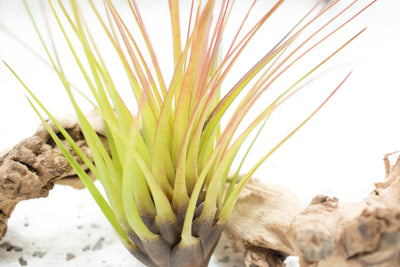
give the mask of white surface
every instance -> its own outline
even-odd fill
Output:
[[[271,119],[272,131],[265,134],[253,154],[254,159],[264,153],[271,140],[278,140],[291,129],[283,121],[303,118],[334,89],[348,71],[353,70],[352,76],[324,108],[313,119],[270,158],[259,170],[256,176],[266,181],[287,186],[306,204],[317,194],[326,194],[339,197],[341,201],[355,201],[364,197],[373,187],[373,182],[382,180],[384,173],[382,155],[400,149],[400,127],[398,122],[400,91],[400,38],[398,33],[400,28],[400,2],[396,0],[384,0],[377,3],[343,33],[355,32],[363,26],[369,26],[368,30],[339,56],[325,71],[334,70],[322,77],[316,85],[304,91],[293,104],[282,109]],[[21,256],[31,266],[140,266],[118,241],[112,230],[87,192],[58,187],[51,191],[49,198],[27,201],[18,205],[9,222],[9,231],[0,244],[7,242],[24,250],[20,252],[7,252],[0,247],[0,266],[19,266],[18,260]],[[57,79],[38,59],[0,30],[0,59],[4,60],[16,70],[54,113],[64,113],[71,110]],[[0,64],[0,97],[1,127],[0,150],[16,143],[34,132],[39,122],[24,97],[23,89],[4,66]],[[10,29],[39,51],[39,44],[33,33],[26,15],[18,1],[0,0],[0,23]],[[305,10],[298,1],[289,1],[281,11],[281,18],[290,18]],[[216,256],[210,266],[234,266],[219,262],[225,255],[221,253]],[[93,246],[103,237],[102,249],[93,250]],[[66,262],[67,252],[76,255],[74,259]],[[267,51],[262,40],[257,51]],[[43,257],[33,256],[35,252],[46,252]],[[303,1],[309,6],[311,1]],[[90,250],[83,251],[88,245]],[[39,11],[36,5],[35,12]]]
[[[14,212],[9,222],[9,228],[7,233],[0,244],[0,266],[20,266],[18,259],[22,258],[27,261],[29,267],[57,266],[64,267],[70,266],[89,267],[110,267],[143,266],[123,246],[99,209],[86,190],[81,191],[62,186],[58,186],[50,192],[48,198],[27,201],[20,203]],[[211,261],[210,266],[233,267],[231,266],[243,267],[240,261],[235,261],[240,256],[232,255],[232,251],[223,247],[216,249],[219,251]],[[1,247],[5,242],[24,249],[22,251],[6,251],[5,247]],[[74,254],[75,258],[67,261],[67,254]],[[228,264],[221,262],[227,255],[230,260]],[[44,253],[43,257],[35,256]]]

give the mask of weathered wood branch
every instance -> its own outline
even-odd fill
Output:
[[[47,197],[48,193],[53,187],[55,183],[70,185],[76,188],[83,188],[84,186],[44,127],[40,126],[35,134],[31,137],[24,140],[9,150],[0,154],[0,239],[4,236],[7,228],[7,221],[18,202],[25,200],[43,197]],[[91,158],[91,153],[81,132],[76,118],[72,116],[62,116],[58,120],[88,157]],[[104,135],[102,122],[97,113],[92,112],[88,114],[88,118],[91,123],[100,136]],[[64,145],[75,155],[71,147],[67,141],[63,140]],[[76,156],[76,160],[87,170],[80,158]],[[55,132],[59,133],[56,127],[50,123]],[[105,143],[105,138],[102,137]]]
[[[299,256],[301,266],[308,267],[347,266],[351,267],[368,266],[400,266],[400,156],[393,167],[388,167],[386,179],[381,183],[377,183],[375,189],[362,201],[358,203],[339,203],[338,199],[325,196],[316,196],[305,210],[291,192],[284,188],[268,185],[264,185],[254,180],[248,184],[235,209],[226,231],[235,248],[243,252],[245,258],[246,266],[283,266],[283,260],[287,255]],[[388,161],[385,156],[386,167]]]

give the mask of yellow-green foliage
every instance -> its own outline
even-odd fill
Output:
[[[50,133],[89,190],[125,245],[136,255],[147,264],[162,265],[165,254],[153,255],[165,250],[162,244],[167,244],[167,251],[197,244],[199,238],[206,250],[208,237],[216,226],[223,226],[229,218],[242,188],[262,162],[314,115],[325,102],[299,126],[256,163],[240,182],[236,181],[240,167],[229,183],[227,178],[233,162],[244,142],[257,127],[262,128],[273,111],[300,88],[301,83],[311,74],[361,33],[357,34],[335,51],[330,53],[317,65],[299,76],[297,81],[261,111],[243,132],[237,133],[238,128],[251,107],[264,91],[283,73],[315,47],[319,45],[346,24],[334,25],[342,10],[336,11],[338,16],[320,27],[300,44],[293,45],[295,39],[319,18],[334,8],[338,1],[330,1],[322,10],[309,13],[267,54],[244,75],[228,93],[221,96],[221,87],[227,75],[248,43],[266,21],[285,1],[280,0],[246,33],[238,35],[247,19],[241,24],[229,50],[223,52],[221,45],[226,25],[230,19],[231,1],[193,1],[190,13],[190,24],[187,38],[183,38],[180,16],[179,0],[169,0],[173,40],[174,73],[170,83],[166,84],[150,39],[135,1],[128,1],[129,8],[141,35],[133,35],[110,0],[103,1],[109,20],[102,18],[94,2],[88,1],[120,60],[136,101],[138,111],[134,114],[120,96],[109,70],[112,66],[105,64],[102,54],[93,38],[77,1],[71,0],[66,8],[66,1],[48,1],[48,5],[90,90],[94,108],[101,114],[105,124],[110,154],[106,149],[84,115],[74,96],[74,90],[60,63],[43,39],[32,15],[32,20],[53,67],[63,84],[77,115],[85,138],[90,148],[94,163],[89,160],[30,89],[26,86],[32,105],[40,117],[37,106],[44,110],[104,187],[106,196],[103,196],[51,129],[47,126]],[[71,29],[85,54],[80,56],[68,33]],[[334,28],[323,37],[314,41],[314,35],[333,23]],[[221,119],[227,117],[227,108],[234,108],[225,127],[221,125]],[[139,40],[144,43],[144,47],[138,47]],[[246,13],[251,16],[252,5]],[[296,54],[301,48],[307,52]],[[240,94],[241,100],[235,102]]]

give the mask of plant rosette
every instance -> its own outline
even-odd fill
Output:
[[[107,0],[102,3],[89,0],[84,4],[77,1],[49,1],[47,7],[53,16],[44,18],[47,25],[56,25],[67,46],[79,72],[85,81],[87,89],[77,86],[65,70],[51,30],[47,39],[29,8],[27,1],[24,2],[52,68],[60,79],[75,111],[84,137],[89,147],[93,161],[89,159],[47,108],[35,95],[33,90],[9,67],[27,91],[28,99],[56,143],[87,188],[127,249],[146,266],[206,266],[235,206],[241,191],[259,166],[314,115],[342,85],[350,74],[343,79],[326,99],[302,122],[261,157],[238,179],[242,166],[257,138],[277,109],[312,80],[312,74],[360,35],[365,28],[329,52],[315,65],[302,69],[295,81],[286,86],[254,115],[252,109],[264,93],[296,66],[306,63],[310,52],[320,48],[376,1],[320,1],[306,14],[232,86],[225,90],[228,77],[249,45],[260,30],[286,1],[280,0],[267,7],[255,0],[242,10],[240,19],[234,12],[234,1],[168,1],[172,46],[172,76],[166,77],[167,70],[162,70],[138,3],[129,0],[123,8]],[[82,111],[77,95],[84,97],[102,117],[107,138],[107,149]],[[104,188],[104,196],[100,191],[44,118],[46,114]],[[114,54],[113,65],[104,58],[101,45],[95,38],[92,27],[100,28]],[[113,75],[118,63],[132,97],[121,95],[120,80]],[[87,23],[87,11],[95,17],[96,23]],[[229,36],[227,29],[232,23],[235,33]],[[257,17],[254,12],[262,8],[266,9]],[[127,105],[133,98],[135,103]]]

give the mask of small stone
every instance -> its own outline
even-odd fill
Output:
[[[23,248],[14,246],[14,247],[11,248],[12,251],[19,252],[23,251]]]
[[[23,251],[23,248],[13,245],[8,242],[6,242],[2,244],[1,243],[0,248],[5,248],[7,252],[12,252],[12,251],[16,252],[20,252]]]
[[[102,244],[104,241],[105,240],[104,237],[101,237],[92,248],[93,251],[100,250],[102,248]]]
[[[90,245],[86,245],[86,246],[82,248],[82,251],[86,251],[90,250]]]
[[[75,258],[76,256],[75,255],[71,253],[67,253],[66,257],[66,261],[69,261]]]
[[[27,261],[26,260],[25,261],[22,257],[18,259],[20,265],[22,266],[26,266],[27,265]]]
[[[32,256],[35,257],[43,258],[42,257],[47,253],[45,252],[39,251],[35,251]]]

